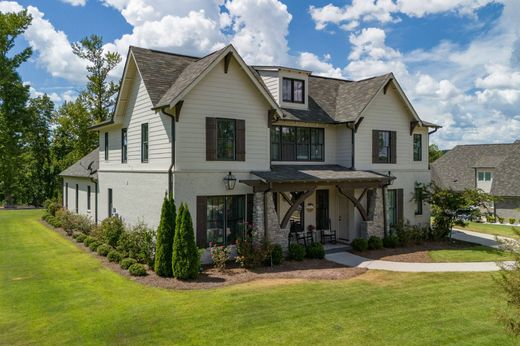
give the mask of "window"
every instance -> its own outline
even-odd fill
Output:
[[[282,86],[283,90],[283,102],[300,103],[304,103],[304,95],[305,93],[304,82],[303,80],[287,78],[283,78]]]
[[[245,221],[246,213],[246,199],[244,195],[237,195],[235,196],[215,196],[207,197],[207,229],[206,227],[208,245],[210,243],[220,245],[231,245],[236,243],[236,240],[242,238],[246,229]]]
[[[148,162],[149,143],[148,124],[149,123],[143,123],[145,124],[141,124],[141,162],[145,163]]]
[[[491,172],[484,172],[480,171],[482,172],[478,172],[478,181],[491,181],[492,176]]]
[[[217,127],[217,160],[235,160],[235,156],[236,152],[235,148],[236,132],[236,121],[233,119],[222,119],[218,118],[220,119],[216,119]]]
[[[113,197],[112,190],[110,187],[108,190],[108,217],[111,217],[113,213]]]
[[[104,158],[105,160],[109,160],[109,136],[108,132],[105,132],[104,135]]]
[[[420,134],[414,134],[413,137],[413,160],[416,161],[422,161],[422,135]]]
[[[373,130],[373,163],[395,163],[395,143],[396,133],[393,131],[389,131]]]
[[[127,133],[127,129],[125,128],[124,127],[121,131],[121,161],[122,163],[126,163],[127,161],[127,150],[128,144]]]
[[[388,217],[389,215],[388,223],[390,227],[395,227],[397,223],[397,195],[396,190],[390,190],[390,189],[386,192],[388,192]]]
[[[423,213],[423,190],[420,188],[415,188],[415,200],[416,204],[415,215],[422,215]]]
[[[271,129],[271,159],[274,161],[324,161],[324,129],[320,128],[273,126]]]
[[[75,212],[78,213],[79,211],[79,206],[78,208],[79,200],[79,186],[77,183],[75,186]]]
[[[87,187],[87,210],[91,210],[91,187],[89,184]]]

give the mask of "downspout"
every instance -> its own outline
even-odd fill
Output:
[[[439,128],[436,128],[432,131],[428,132],[428,135],[431,135],[438,131]]]
[[[167,113],[164,107],[159,110],[165,115],[170,117],[171,119],[171,163],[168,170],[168,193],[170,197],[173,197],[173,169],[175,165],[175,143],[176,139],[175,132],[175,126],[176,118],[175,114]]]

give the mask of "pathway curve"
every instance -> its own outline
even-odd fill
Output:
[[[396,262],[380,260],[375,260],[355,255],[349,252],[343,251],[339,252],[326,253],[325,258],[330,261],[351,267],[357,267],[371,269],[383,270],[399,272],[481,272],[496,271],[500,269],[498,262],[471,262],[449,263],[422,263]],[[497,248],[498,244],[494,236],[462,230],[454,230],[453,234],[453,238],[478,244]],[[503,264],[512,265],[514,261],[507,261]]]

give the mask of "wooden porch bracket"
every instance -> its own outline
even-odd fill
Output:
[[[419,122],[417,121],[411,121],[410,124],[410,135],[414,134],[413,133],[413,132],[418,125],[419,127]]]
[[[184,101],[183,100],[179,100],[174,107],[175,113],[175,118],[176,122],[178,122],[180,118],[181,111],[183,104]]]
[[[301,205],[305,200],[306,199],[311,196],[314,192],[316,188],[312,187],[311,189],[306,191],[295,201],[294,202],[286,213],[283,219],[282,220],[280,227],[284,230],[286,228],[292,214],[295,212],[299,205]]]
[[[336,185],[337,188],[340,193],[341,194],[351,201],[358,210],[363,220],[364,221],[368,221],[368,215],[366,210],[362,204],[361,205],[361,200],[366,193],[368,189],[366,187],[360,196],[359,198],[355,198],[354,194],[349,192],[345,191],[341,185]]]

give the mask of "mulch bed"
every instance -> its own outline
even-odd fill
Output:
[[[448,241],[429,242],[391,249],[368,250],[363,252],[352,251],[353,254],[371,259],[382,260],[397,262],[404,262],[427,263],[433,262],[428,252],[432,250],[442,250],[463,249],[478,246],[477,244],[454,240],[446,240]]]
[[[73,238],[68,236],[64,230],[60,228],[54,228],[43,220],[39,220],[42,224],[58,233],[71,241],[79,248],[97,258],[102,262],[104,266],[119,274],[129,278],[129,279],[146,285],[163,288],[183,290],[202,289],[208,289],[249,282],[256,280],[265,280],[272,283],[295,282],[307,280],[343,280],[352,278],[364,273],[368,270],[364,268],[352,268],[340,265],[326,260],[306,259],[300,262],[292,261],[285,261],[280,265],[272,267],[264,267],[251,270],[238,267],[235,263],[230,263],[228,267],[223,273],[210,266],[205,266],[203,271],[196,280],[183,281],[172,278],[163,278],[158,276],[151,270],[147,271],[148,276],[140,277],[135,277],[130,275],[128,271],[121,268],[119,264],[109,262],[107,258],[97,254],[81,243],[77,243]]]

